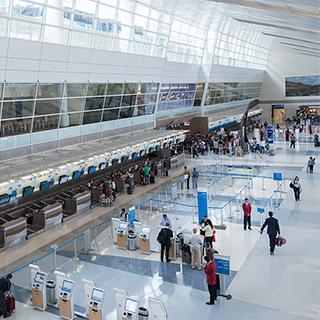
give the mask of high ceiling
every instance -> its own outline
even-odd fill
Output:
[[[207,29],[217,16],[217,12],[234,19],[251,29],[253,28],[268,36],[276,38],[280,42],[288,46],[294,51],[303,54],[320,55],[320,0],[156,0],[139,0],[150,5],[188,19],[194,23],[202,25]]]

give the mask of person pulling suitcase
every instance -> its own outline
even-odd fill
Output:
[[[10,291],[11,287],[11,284],[12,274],[9,274],[5,277],[0,278],[0,309],[1,313],[5,319],[6,318],[9,317],[13,311],[14,306],[12,302],[14,299],[12,295],[9,295],[7,299],[6,298],[5,294]]]

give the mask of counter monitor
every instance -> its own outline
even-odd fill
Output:
[[[138,306],[138,301],[127,298],[126,300],[125,307],[125,311],[130,313],[133,314],[137,312]]]
[[[88,169],[88,174],[92,174],[96,171],[96,167],[94,166],[90,166]]]
[[[140,156],[144,156],[145,154],[145,150],[141,150],[140,152]]]
[[[23,189],[22,196],[25,197],[29,196],[33,193],[34,189],[34,187],[30,186],[25,187]]]
[[[35,277],[34,281],[39,283],[43,283],[45,279],[45,275],[43,273],[37,272]]]
[[[11,195],[6,194],[2,194],[1,196],[0,194],[0,205],[3,205],[9,203],[11,198]]]
[[[134,159],[138,158],[138,154],[139,153],[135,152],[133,153],[132,154],[132,159]]]
[[[67,293],[70,293],[72,290],[73,286],[73,282],[66,280],[64,280],[62,286],[61,290]]]
[[[107,167],[107,163],[105,162],[101,163],[99,165],[99,170],[103,170]]]
[[[59,184],[63,184],[67,182],[68,180],[68,176],[67,175],[63,175],[59,177]]]
[[[78,169],[76,172],[75,170],[72,174],[72,179],[75,180],[79,179],[81,177],[81,173]]]
[[[41,191],[45,191],[45,190],[49,189],[50,185],[50,182],[48,181],[42,181],[40,184],[39,190]]]

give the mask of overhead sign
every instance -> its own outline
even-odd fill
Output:
[[[274,172],[273,175],[273,180],[276,181],[282,181],[283,180],[282,173],[280,172]]]
[[[208,216],[208,196],[207,189],[203,188],[198,188],[198,194],[197,192],[198,202],[198,221],[199,225],[204,216]]]
[[[214,255],[214,259],[216,264],[216,273],[220,275],[232,276],[231,275],[230,256],[216,255]]]

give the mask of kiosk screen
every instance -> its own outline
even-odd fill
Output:
[[[90,166],[88,169],[88,174],[91,174],[95,172],[96,171],[96,167],[94,166]]]
[[[43,283],[45,279],[45,277],[43,273],[42,273],[37,272],[34,280],[36,281],[34,282]]]
[[[71,292],[73,287],[73,283],[67,280],[64,280],[62,286],[62,291],[67,292],[65,293],[69,293]]]
[[[133,314],[137,312],[138,305],[138,301],[130,299],[126,299],[125,307],[125,311],[130,313]]]
[[[138,154],[139,153],[135,152],[133,153],[132,154],[132,159],[134,159],[138,158]]]
[[[93,289],[91,297],[91,299],[97,302],[102,302],[103,300],[103,296],[104,292],[102,290],[94,289]]]
[[[148,234],[150,229],[151,228],[143,227],[142,230],[142,234]]]
[[[145,150],[141,150],[140,152],[140,156],[144,156],[145,154]]]

